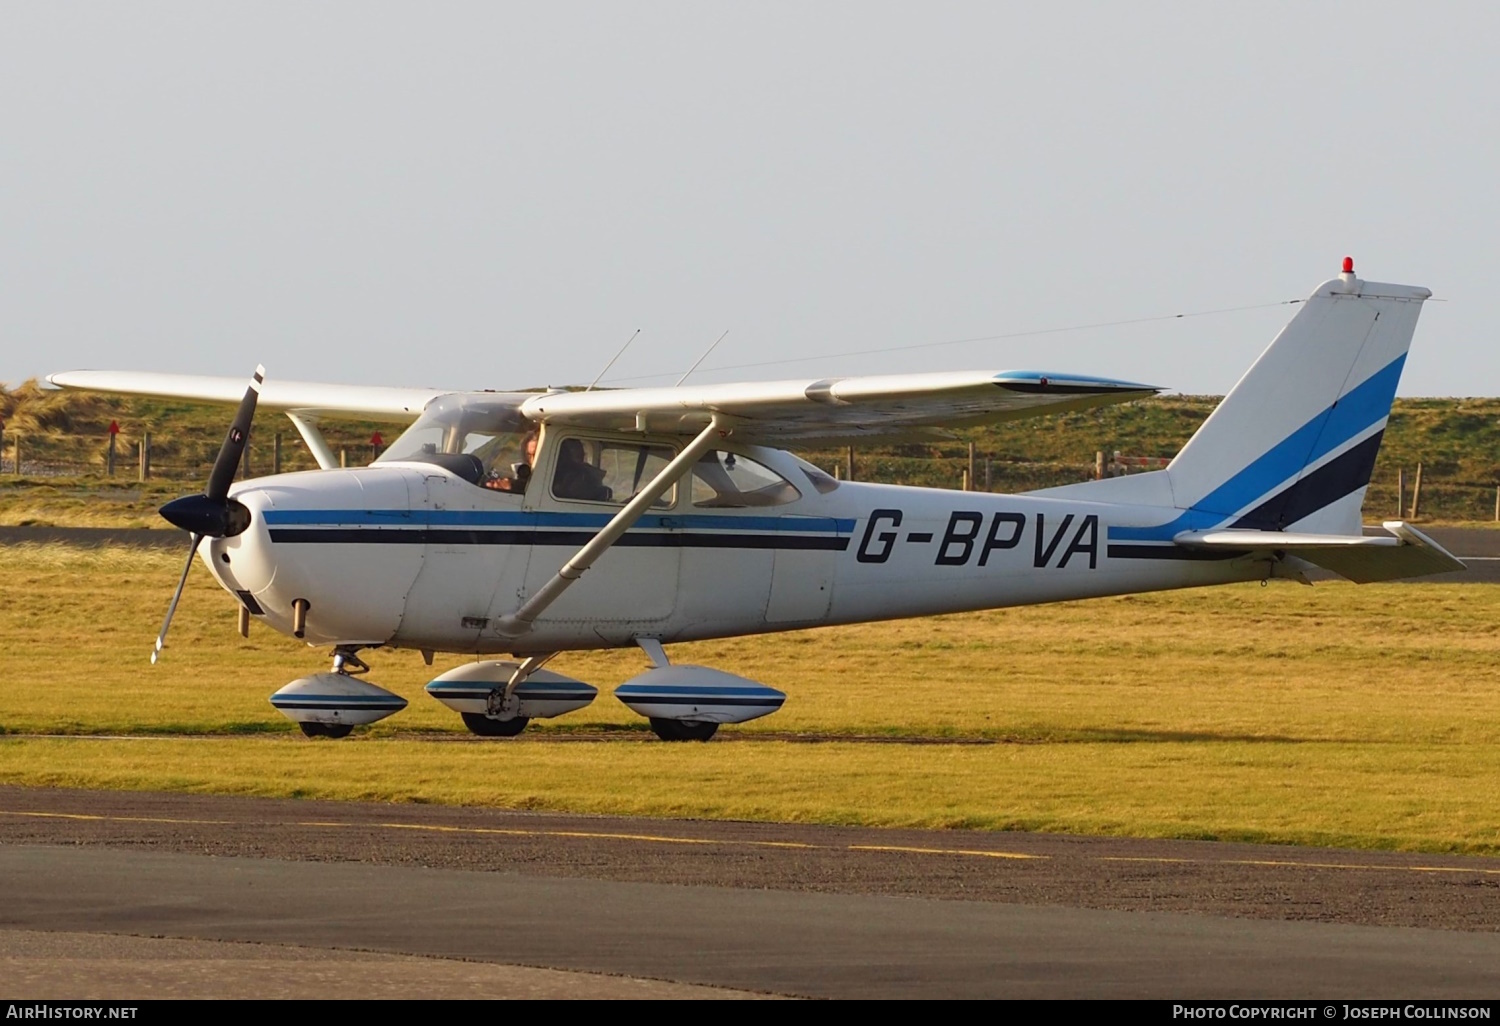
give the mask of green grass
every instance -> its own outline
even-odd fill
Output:
[[[561,655],[551,666],[602,688],[588,709],[530,727],[518,740],[473,740],[453,714],[420,691],[454,656],[429,669],[413,653],[372,652],[373,679],[412,701],[408,710],[344,741],[306,741],[266,700],[284,682],[327,666],[327,654],[260,628],[247,642],[235,635],[233,603],[196,567],[162,664],[148,665],[149,649],[180,564],[175,553],[37,546],[0,549],[0,782],[501,806],[610,813],[1232,839],[1500,854],[1500,710],[1500,588],[1483,585],[1249,585],[673,646],[675,661],[705,663],[767,681],[790,694],[782,713],[724,730],[712,744],[663,745],[607,691],[646,667],[638,651]]]

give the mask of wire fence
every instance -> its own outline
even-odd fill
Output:
[[[872,482],[1014,494],[1111,476],[1159,469],[1169,461],[1164,457],[1099,452],[1092,461],[1036,460],[1013,454],[988,454],[959,442],[950,445],[809,451],[801,455],[836,477]],[[16,476],[19,454],[19,477],[34,480],[155,480],[200,483],[206,480],[223,442],[221,438],[178,434],[168,439],[117,437],[111,461],[109,441],[95,436],[6,432],[0,436],[0,476]],[[1363,503],[1366,519],[1500,520],[1500,487],[1490,482],[1465,481],[1430,473],[1424,481],[1416,468],[1377,467]],[[297,433],[252,433],[239,473],[241,477],[317,469],[318,463]],[[366,430],[325,426],[324,435],[343,465],[355,467],[371,463],[381,450]]]
[[[0,440],[0,474],[15,475],[18,457],[21,475],[30,478],[100,478],[205,481],[223,444],[221,438],[175,436],[169,439],[155,439],[149,434],[111,444],[94,436],[6,433]],[[297,434],[252,434],[245,449],[239,476],[254,476],[319,468],[316,460]],[[331,449],[346,466],[361,466],[373,461],[382,449],[363,434],[346,437],[324,430]]]

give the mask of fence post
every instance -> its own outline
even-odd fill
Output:
[[[109,478],[115,476],[116,454],[116,434],[110,433],[108,437],[108,444],[106,458],[106,473]]]
[[[273,435],[273,474],[280,474],[282,471],[282,434],[278,432]]]
[[[968,469],[961,470],[961,490],[966,492],[970,490],[970,478]]]
[[[1405,472],[1403,467],[1398,470],[1398,475],[1396,503],[1396,514],[1397,518],[1402,518],[1405,507]]]
[[[340,468],[347,468],[347,451],[341,447],[339,454]]]
[[[976,473],[976,447],[974,441],[968,442],[968,464],[965,481],[965,490],[973,490],[977,480]]]
[[[984,483],[985,491],[992,491],[992,472],[991,457],[986,457],[984,463]]]
[[[1496,491],[1495,514],[1495,521],[1500,523],[1500,486],[1497,486]]]
[[[1104,477],[1105,463],[1105,455],[1103,451],[1096,451],[1095,470],[1095,480],[1102,480]]]
[[[144,431],[138,444],[139,458],[139,466],[138,470],[139,480],[144,482],[150,478],[151,468],[151,450],[150,431]]]
[[[839,463],[835,462],[832,469],[832,475],[836,481],[841,478],[842,468]]]
[[[1420,490],[1422,482],[1422,475],[1423,467],[1421,462],[1419,461],[1413,486],[1410,519],[1415,521],[1418,517],[1419,513]]]
[[[851,481],[855,481],[855,463],[854,448],[851,444],[847,449],[847,480]]]

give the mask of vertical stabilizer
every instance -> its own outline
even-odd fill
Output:
[[[1431,293],[1425,288],[1362,281],[1354,276],[1352,260],[1346,259],[1344,273],[1320,286],[1163,472],[1179,516],[1156,528],[1115,529],[1110,536],[1166,542],[1180,532],[1219,527],[1350,535],[1360,534],[1360,510],[1421,306]]]

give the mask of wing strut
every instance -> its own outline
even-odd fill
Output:
[[[322,470],[339,469],[340,463],[328,445],[318,426],[319,418],[316,414],[306,411],[287,411],[286,415],[296,428]]]
[[[533,594],[513,613],[502,618],[495,628],[499,634],[513,637],[525,633],[542,613],[642,516],[665,491],[688,473],[692,466],[721,438],[730,433],[726,418],[715,412],[710,422],[690,443],[634,496],[599,532],[565,563],[555,576]]]

